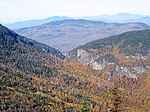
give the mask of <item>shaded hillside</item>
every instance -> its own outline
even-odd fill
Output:
[[[52,55],[57,57],[61,59],[65,58],[64,57],[61,53],[61,52],[53,48],[41,43],[39,43],[33,40],[28,39],[24,37],[20,36],[14,32],[1,25],[0,26],[0,38],[1,36],[0,40],[1,44],[0,46],[1,50],[1,54],[2,52],[4,56],[5,53],[7,56],[7,53],[12,51],[13,50],[19,50],[22,46],[24,50],[23,52],[28,52],[28,48],[31,48],[32,50],[33,51],[43,53],[47,53],[52,54]],[[20,54],[14,53],[15,55],[19,55]]]
[[[150,28],[148,25],[141,23],[125,23],[121,24],[117,23],[108,23],[97,21],[78,20],[64,20],[62,21],[52,22],[38,26],[29,28],[25,28],[17,30],[15,31],[19,34],[35,40],[46,44],[58,49],[64,53],[65,54],[66,54],[71,50],[76,47],[77,47],[86,43],[94,40],[103,38],[109,36],[124,33],[122,32],[137,30],[142,30]]]
[[[150,30],[145,30],[141,31],[137,31],[129,32],[114,36],[109,37],[91,42],[88,43],[82,46],[78,47],[70,52],[66,59],[66,60],[71,61],[78,60],[80,63],[85,64],[89,64],[94,67],[93,68],[102,70],[104,69],[105,70],[108,66],[112,66],[112,70],[107,70],[111,73],[109,74],[112,74],[111,71],[115,71],[117,75],[118,74],[130,75],[131,77],[135,77],[139,74],[143,72],[147,72],[150,65],[149,61],[148,61],[150,58]]]

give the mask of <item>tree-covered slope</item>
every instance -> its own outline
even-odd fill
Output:
[[[122,34],[109,37],[90,42],[75,49],[70,52],[66,59],[66,60],[70,61],[77,60],[81,63],[84,64],[89,64],[94,67],[92,68],[99,69],[107,69],[104,67],[112,66],[117,73],[118,75],[120,71],[122,74],[134,76],[139,74],[142,72],[146,72],[150,64],[148,60],[149,60],[150,56],[150,30],[144,30],[142,31],[137,31],[127,32]]]
[[[89,111],[96,112],[107,112],[110,110],[121,110],[122,112],[131,111],[140,112],[144,111],[145,112],[149,111],[149,86],[149,73],[142,74],[136,79],[121,76],[113,75],[110,80],[108,73],[98,70],[94,70],[89,66],[80,64],[76,62],[69,63],[62,61],[51,54],[44,51],[39,47],[35,46],[32,42],[25,38],[21,37],[4,27],[2,27],[0,38],[1,38],[0,43],[0,111],[5,112],[44,112],[77,112],[81,111],[85,109]],[[116,101],[122,102],[119,105]]]
[[[122,34],[109,37],[102,39],[96,40],[88,43],[80,47],[81,48],[82,48],[87,51],[91,49],[96,50],[94,49],[99,49],[110,46],[110,47],[114,47],[120,44],[119,49],[120,49],[120,53],[124,53],[129,55],[135,55],[139,53],[140,54],[144,55],[148,55],[150,48],[150,30],[145,30],[141,31],[137,31],[127,32]],[[138,47],[139,43],[140,45],[140,49],[138,50],[133,50],[132,48]],[[131,49],[130,49],[126,47],[131,46]],[[129,51],[132,50],[133,52]]]
[[[26,37],[20,36],[14,32],[5,27],[0,24],[0,37],[1,35],[0,41],[1,45],[1,49],[7,51],[8,49],[10,50],[14,48],[15,49],[19,48],[17,47],[23,47],[24,45],[24,48],[27,47],[35,50],[39,52],[43,52],[51,54],[61,59],[65,58],[64,57],[61,53],[61,52],[53,48],[41,43],[39,43],[33,40],[25,38]]]

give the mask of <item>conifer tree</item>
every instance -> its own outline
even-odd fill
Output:
[[[122,112],[122,106],[121,93],[116,85],[115,85],[110,92],[110,97],[111,97],[110,101],[111,99],[109,106],[110,107],[108,107],[110,112]]]
[[[85,99],[82,103],[82,108],[81,106],[80,112],[91,112],[90,108],[88,107],[88,103]]]

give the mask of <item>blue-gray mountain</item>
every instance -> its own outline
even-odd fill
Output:
[[[80,17],[80,18],[88,20],[98,21],[102,21],[110,23],[114,23],[115,22],[119,23],[132,22],[140,22],[150,25],[150,16],[148,15],[142,15],[136,14],[122,13],[118,13],[120,14],[112,15],[106,15],[96,16],[92,16]]]
[[[36,19],[32,20],[22,21],[14,23],[4,25],[11,29],[18,29],[22,28],[35,26],[44,24],[45,23],[52,22],[53,21],[57,21],[61,20],[70,19],[69,17],[61,16],[63,17],[57,16],[52,16],[54,17],[50,17],[43,19]]]
[[[94,69],[99,69],[103,71],[108,72],[111,76],[113,71],[113,74],[121,75],[121,74],[125,75],[129,75],[131,77],[136,77],[141,74],[149,71],[150,69],[150,61],[149,63],[150,57],[150,30],[144,30],[142,31],[137,31],[127,32],[119,35],[108,37],[106,38],[93,41],[81,46],[74,49],[75,50],[70,51],[68,56],[67,56],[66,60],[70,62],[75,61],[75,60],[81,62],[79,63],[91,65]]]
[[[17,33],[24,36],[35,40],[51,46],[58,49],[63,53],[66,54],[71,50],[76,47],[82,45],[86,43],[94,40],[99,39],[106,37],[123,33],[129,31],[140,30],[149,29],[150,27],[147,25],[143,23],[107,23],[99,21],[78,20],[63,20],[61,21],[51,22],[49,23],[33,27],[16,30]]]
[[[133,22],[140,22],[150,25],[150,16],[136,14],[122,13],[118,13],[120,14],[110,15],[105,15],[95,16],[91,16],[79,17],[75,18],[63,16],[55,16],[42,19],[36,19],[24,21],[20,21],[15,23],[5,24],[5,26],[9,27],[11,29],[18,29],[22,28],[35,26],[44,24],[49,22],[56,21],[64,20],[69,19],[83,19],[95,21],[102,21],[110,23],[118,22],[117,23]]]

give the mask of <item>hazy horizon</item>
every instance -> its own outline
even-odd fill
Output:
[[[14,21],[7,22],[5,21],[0,23],[5,24],[9,24],[19,22],[21,22],[33,20],[40,20],[52,17],[68,17],[74,19],[80,19],[81,18],[82,20],[82,17],[89,17],[100,16],[111,15],[124,14],[130,14],[137,15],[146,16],[150,16],[150,15],[134,14],[132,13],[123,12],[119,12],[121,13],[111,14],[107,14],[97,15],[89,16],[91,15],[81,16],[72,17],[74,16],[69,16],[65,15],[67,16],[63,15],[65,16],[57,15],[49,16],[41,18],[36,18],[22,19]]]
[[[21,21],[36,19],[41,19],[54,16],[61,16],[76,17],[91,16],[108,15],[112,15],[120,13],[126,13],[144,15],[150,15],[150,1],[134,0],[87,0],[75,0],[77,1],[69,0],[22,0],[16,1],[18,0],[1,0],[0,3],[0,19],[1,23],[11,23]]]

